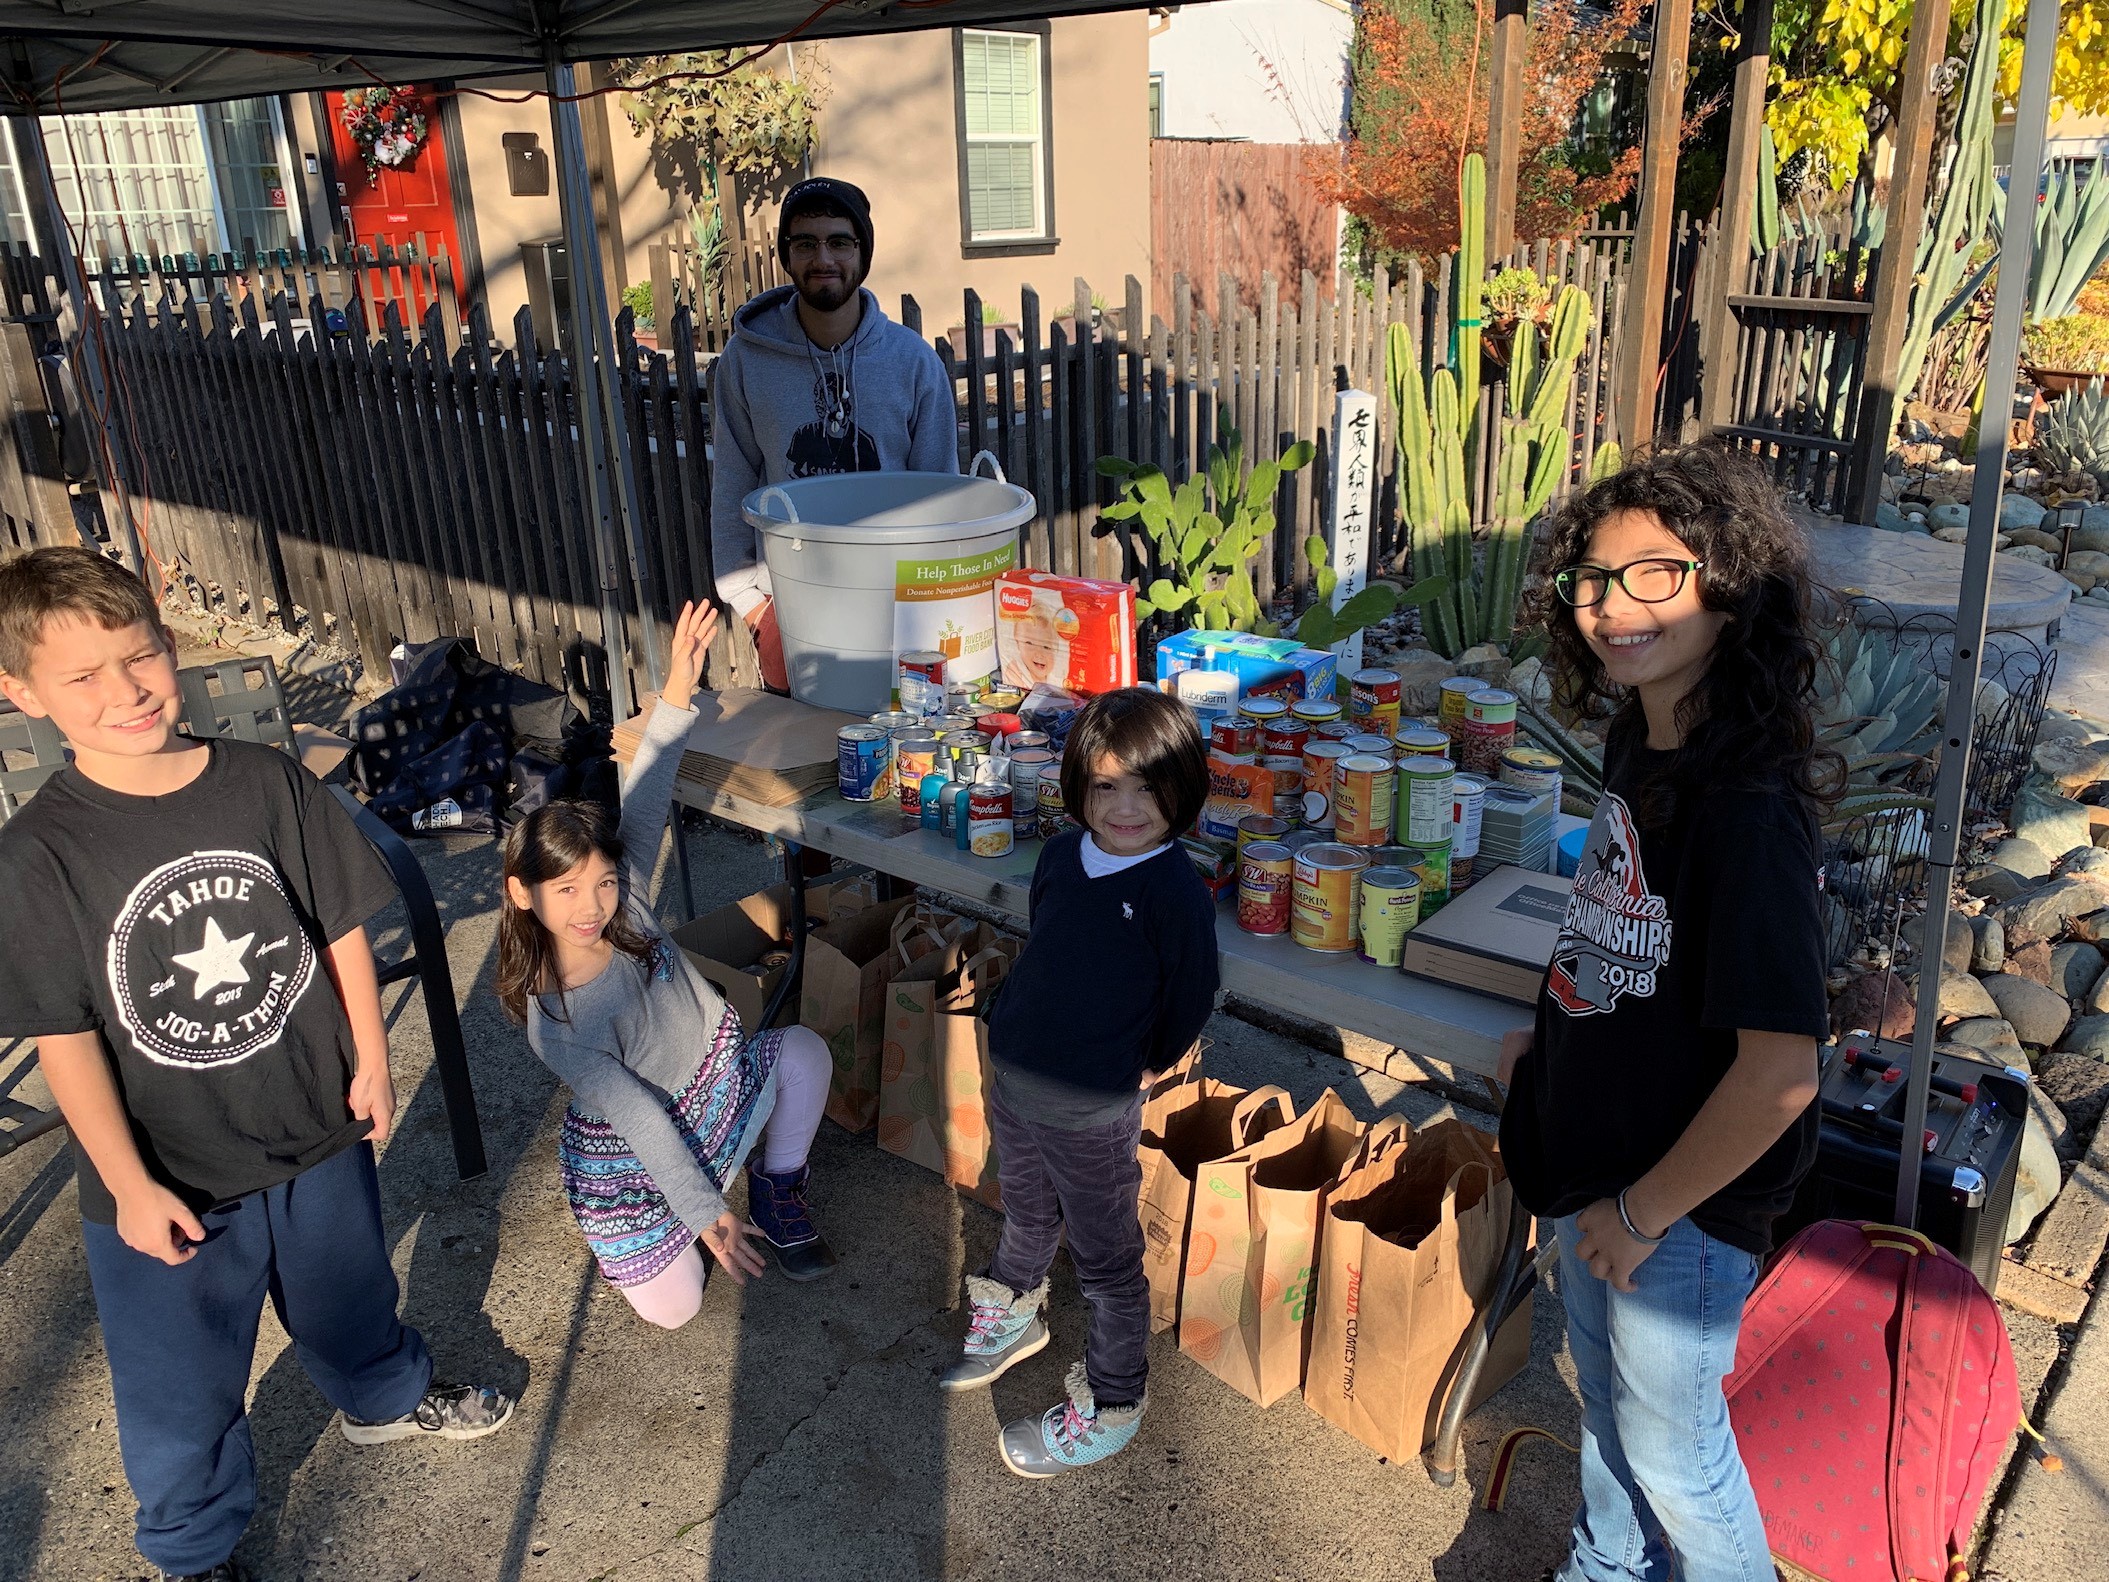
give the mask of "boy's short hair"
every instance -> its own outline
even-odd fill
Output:
[[[64,615],[92,621],[107,630],[118,630],[143,621],[158,632],[164,623],[155,598],[140,578],[113,560],[80,546],[51,546],[0,563],[0,672],[24,680],[33,650],[50,620]]]
[[[1186,705],[1154,689],[1138,685],[1095,696],[1076,717],[1065,747],[1060,779],[1067,814],[1083,825],[1088,792],[1097,762],[1107,754],[1144,781],[1175,836],[1187,832],[1198,818],[1208,793],[1207,750],[1194,717]]]

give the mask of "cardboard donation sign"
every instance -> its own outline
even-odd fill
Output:
[[[896,561],[894,654],[921,651],[942,652],[946,657],[946,681],[956,683],[978,681],[997,668],[994,591],[999,576],[1015,564],[1016,546],[1010,545],[973,556]]]
[[[1406,935],[1402,967],[1408,974],[1533,1006],[1558,942],[1571,896],[1573,880],[1502,865]]]
[[[1058,576],[1047,572],[1014,569],[1003,572],[996,582],[996,642],[1002,683],[1025,693],[1044,682],[1077,694],[1097,694],[1136,684],[1134,589],[1127,583]]]

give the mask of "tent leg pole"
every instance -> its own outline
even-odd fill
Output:
[[[585,460],[585,480],[593,519],[612,707],[617,723],[634,713],[627,670],[617,542],[618,520],[637,604],[637,639],[651,687],[656,691],[662,681],[648,559],[641,545],[642,530],[627,422],[619,389],[611,322],[597,239],[581,118],[572,96],[576,91],[574,69],[551,54],[546,72],[570,285],[571,350],[568,357]]]
[[[22,146],[26,149],[37,199],[46,209],[56,251],[61,283],[73,307],[79,364],[101,436],[95,459],[97,477],[121,523],[123,552],[129,568],[144,577],[146,563],[129,492],[118,464],[118,438],[100,340],[85,283],[72,247],[72,234],[60,203],[41,117],[33,113],[22,118]]]
[[[1953,876],[1959,857],[1968,763],[1987,622],[1994,546],[2004,481],[2023,312],[2034,243],[2034,213],[2044,158],[2052,67],[2058,33],[2059,0],[2037,0],[2029,9],[2003,233],[2006,238],[1995,295],[1986,379],[1986,420],[1981,423],[1967,542],[1955,625],[1929,844],[1927,908],[1921,922],[1921,962],[1895,1203],[1896,1224],[1916,1227],[1922,1157],[1914,1142],[1924,1130]]]

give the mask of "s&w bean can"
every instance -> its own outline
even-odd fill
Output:
[[[1237,923],[1245,932],[1261,935],[1279,935],[1289,932],[1294,864],[1289,847],[1277,842],[1257,840],[1246,847],[1240,857],[1237,908]]]
[[[1420,880],[1416,873],[1400,867],[1371,867],[1361,875],[1358,955],[1367,962],[1393,968],[1401,966],[1405,936],[1419,920]]]
[[[939,744],[934,733],[896,734],[894,738],[895,778],[898,798],[903,818],[919,819],[921,810],[921,787],[924,778],[934,772],[937,764]]]
[[[1308,949],[1329,954],[1349,954],[1355,949],[1358,933],[1359,880],[1368,860],[1361,852],[1339,843],[1320,843],[1303,848],[1294,855],[1290,932],[1295,943]]]
[[[1061,832],[1068,822],[1061,780],[1059,763],[1048,763],[1039,769],[1036,816],[1039,838],[1046,840]]]
[[[843,726],[838,732],[838,789],[845,800],[868,802],[892,796],[892,757],[890,736],[885,729],[867,723]]]

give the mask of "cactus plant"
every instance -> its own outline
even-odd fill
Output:
[[[1473,453],[1480,384],[1481,340],[1485,270],[1485,163],[1483,155],[1473,151],[1464,158],[1460,181],[1460,241],[1455,255],[1452,366],[1457,371],[1459,408],[1466,437],[1465,454]]]
[[[1185,612],[1193,627],[1277,635],[1279,625],[1264,619],[1249,566],[1276,530],[1271,501],[1283,475],[1309,465],[1316,451],[1308,441],[1292,444],[1278,460],[1259,462],[1246,475],[1241,435],[1222,417],[1216,443],[1210,446],[1204,476],[1189,477],[1174,490],[1160,468],[1111,456],[1098,458],[1097,473],[1120,481],[1124,497],[1101,512],[1106,521],[1140,520],[1156,547],[1159,565],[1168,573],[1154,578],[1137,601],[1138,620],[1160,613]]]
[[[2048,407],[2037,421],[2033,448],[2044,466],[2055,473],[2082,471],[2109,488],[2109,393],[2105,393],[2103,378],[2096,377],[2082,390],[2072,391]]]

